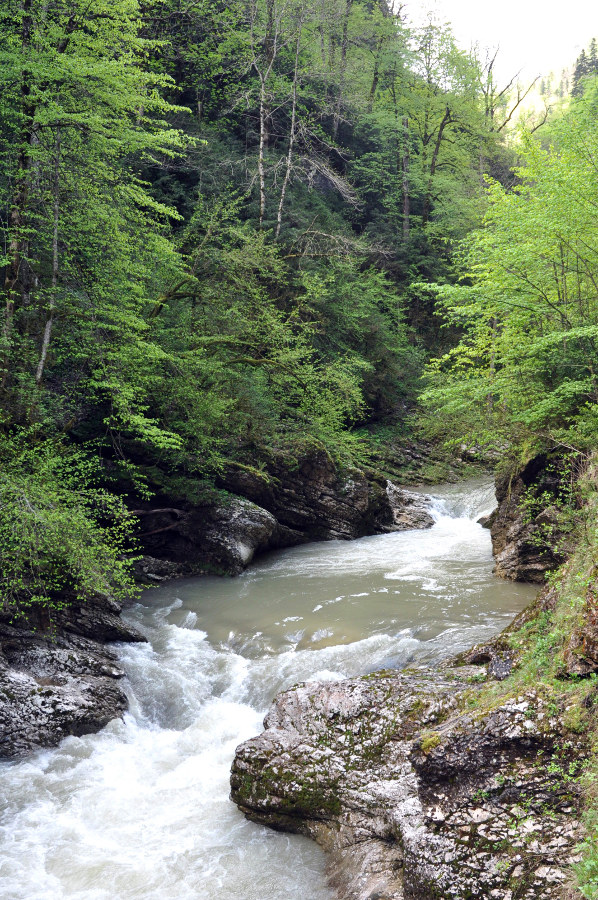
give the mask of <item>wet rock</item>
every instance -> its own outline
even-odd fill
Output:
[[[112,642],[141,642],[146,640],[138,631],[121,619],[121,605],[111,597],[105,594],[96,594],[84,600],[71,597],[65,598],[66,602],[63,608],[54,610],[52,614],[52,631],[64,632],[88,638],[95,642],[100,644]]]
[[[134,564],[134,572],[137,581],[142,584],[154,584],[178,578],[183,578],[185,575],[185,570],[183,566],[169,560],[156,558],[151,556],[145,555],[136,560]]]
[[[531,460],[520,472],[500,475],[496,480],[497,510],[491,515],[490,524],[496,574],[512,580],[543,583],[547,572],[555,570],[566,559],[567,547],[559,522],[557,503],[563,489],[563,484],[570,473],[570,461],[559,457],[540,454]]]
[[[560,719],[534,690],[496,702],[494,708],[470,713],[466,700],[483,671],[474,666],[456,669],[378,674],[336,683],[299,685],[277,697],[264,723],[264,733],[238,747],[231,775],[232,797],[249,819],[275,828],[306,834],[319,842],[329,853],[329,877],[341,900],[371,900],[373,895],[390,900],[429,900],[433,897],[481,900],[491,897],[556,898],[569,860],[583,831],[576,816],[578,783],[559,774],[578,764],[586,750],[579,738],[571,738]]]
[[[141,519],[142,527],[139,538],[147,554],[138,565],[142,578],[152,581],[161,581],[171,577],[184,577],[208,574],[239,574],[252,560],[256,553],[305,542],[308,537],[279,523],[271,513],[249,500],[238,497],[224,496],[218,501],[212,501],[185,509],[161,508],[149,509]]]
[[[431,527],[433,520],[426,509],[425,498],[418,494],[400,489],[390,481],[372,472],[368,473],[355,469],[341,472],[331,458],[323,450],[306,455],[292,471],[285,459],[273,459],[269,466],[267,477],[248,470],[231,470],[223,478],[223,484],[227,489],[248,498],[273,514],[280,524],[300,532],[310,540],[351,539],[369,534],[384,533],[411,528]]]
[[[391,482],[387,480],[385,488],[391,513],[391,522],[386,527],[379,516],[378,518],[380,530],[397,531],[416,529],[426,529],[432,527],[434,521],[429,511],[429,505],[430,498],[398,487]]]
[[[433,526],[433,520],[427,508],[427,497],[401,489],[386,479],[356,470],[341,473],[325,452],[315,452],[301,460],[296,469],[290,470],[288,461],[273,460],[268,474],[248,469],[232,469],[222,477],[221,486],[232,493],[215,495],[201,503],[179,502],[171,507],[172,498],[160,498],[137,512],[140,520],[140,540],[146,554],[138,564],[139,578],[149,582],[175,577],[205,574],[238,574],[250,563],[256,554],[313,540],[350,539],[366,535]]]
[[[122,716],[128,707],[127,698],[119,683],[124,674],[114,653],[99,643],[78,635],[53,632],[46,636],[0,622],[0,757],[15,758],[41,748],[55,746],[67,735],[81,735],[98,731],[114,718]]]
[[[299,534],[288,529],[282,530],[277,520],[271,513],[246,499],[234,498],[227,505],[211,510],[207,524],[202,533],[203,547],[215,566],[233,574],[238,574],[251,562],[256,553],[282,546],[290,546],[303,542],[304,538]]]
[[[120,641],[144,641],[144,637],[120,618],[121,606],[108,595],[97,594],[86,601],[64,598],[64,608],[52,611],[51,619],[44,607],[0,612],[0,758],[15,758],[41,748],[55,746],[67,735],[81,735],[98,731],[113,719],[122,716],[128,706],[127,697],[119,683],[125,674],[115,654],[105,643]]]

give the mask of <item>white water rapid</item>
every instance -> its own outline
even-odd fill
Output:
[[[493,506],[493,493],[486,481],[433,489],[433,529],[302,546],[265,557],[238,579],[194,578],[145,592],[141,602],[125,614],[150,638],[148,645],[121,645],[119,652],[129,680],[130,712],[97,735],[66,739],[56,750],[39,753],[23,762],[1,764],[0,898],[10,900],[330,900],[321,851],[306,839],[278,834],[245,821],[228,798],[228,775],[236,744],[260,731],[264,712],[276,692],[300,680],[344,678],[385,667],[428,663],[462,650],[500,630],[533,597],[534,589],[493,578],[489,533],[474,521]]]

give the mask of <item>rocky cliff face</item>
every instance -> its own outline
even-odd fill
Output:
[[[518,473],[501,475],[496,481],[497,509],[488,522],[492,538],[496,574],[507,579],[543,584],[545,580],[546,573],[555,569],[565,560],[567,551],[565,537],[560,529],[558,507],[570,470],[566,459],[541,454],[533,459]]]
[[[51,624],[33,616],[16,618],[6,613],[0,615],[0,757],[15,758],[44,747],[55,746],[65,737],[95,732],[127,710],[127,698],[118,682],[126,675],[118,664],[116,655],[106,646],[106,642],[121,641],[142,641],[143,637],[125,625],[120,618],[120,607],[109,597],[97,596],[84,603],[76,602],[55,615]]]
[[[560,897],[568,866],[575,860],[581,828],[575,813],[578,801],[576,781],[566,774],[576,771],[586,750],[578,736],[568,734],[560,711],[547,704],[534,689],[495,702],[487,709],[470,712],[470,697],[485,676],[483,668],[466,667],[436,672],[381,673],[338,683],[300,685],[277,697],[265,721],[265,733],[238,747],[231,775],[232,798],[249,819],[275,828],[305,834],[319,842],[329,854],[328,876],[340,900],[490,900],[545,900]]]
[[[219,485],[231,494],[202,505],[181,501],[175,505],[155,503],[140,511],[141,532],[140,539],[147,557],[140,563],[140,572],[151,579],[210,573],[239,574],[257,554],[269,550],[296,545],[311,540],[351,539],[366,535],[415,528],[430,528],[433,522],[421,495],[403,490],[384,478],[356,470],[341,474],[331,459],[323,452],[314,452],[301,460],[293,471],[283,460],[273,460],[267,473],[243,469],[232,469],[223,476]]]

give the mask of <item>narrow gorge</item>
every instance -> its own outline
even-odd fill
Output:
[[[236,744],[257,732],[261,716],[276,693],[306,679],[320,681],[305,693],[308,711],[325,707],[326,715],[317,715],[297,744],[307,753],[313,737],[316,755],[350,770],[350,786],[335,776],[332,798],[319,770],[315,796],[302,780],[296,809],[294,764],[308,770],[306,760],[283,755],[279,770],[284,789],[262,781],[272,768],[248,744],[235,763],[235,796],[250,817],[306,834],[338,834],[347,850],[353,826],[364,855],[350,854],[370,887],[372,866],[381,886],[390,857],[365,849],[390,848],[393,873],[398,863],[387,814],[394,793],[369,793],[359,779],[368,780],[383,755],[386,741],[407,759],[394,739],[398,713],[394,696],[399,689],[401,709],[410,708],[406,732],[435,728],[444,704],[453,712],[460,694],[470,688],[471,671],[431,675],[428,667],[495,636],[535,596],[534,588],[498,579],[492,573],[490,534],[475,521],[493,506],[491,481],[427,489],[432,500],[415,495],[433,520],[433,527],[395,531],[349,541],[310,543],[265,555],[235,579],[207,576],[168,582],[147,592],[139,604],[125,612],[122,627],[146,642],[115,645],[94,676],[113,680],[126,671],[128,679],[109,682],[128,694],[129,711],[95,735],[83,736],[105,723],[72,719],[71,734],[56,750],[40,751],[21,762],[5,763],[3,774],[10,801],[2,826],[8,860],[0,883],[8,897],[67,895],[84,891],[91,873],[102,873],[103,888],[95,888],[97,897],[132,897],[147,893],[263,900],[306,895],[318,900],[333,898],[320,853],[303,839],[272,838],[261,826],[245,824],[228,798],[228,775]],[[29,678],[29,701],[40,716],[53,709],[60,725],[63,712],[57,698],[77,674],[82,698],[94,695],[74,648],[86,640],[81,636],[46,643],[45,655],[35,643],[26,657],[12,656],[13,677]],[[333,880],[343,896],[372,896],[355,892],[350,866]],[[269,790],[286,809],[282,820],[267,812]],[[341,822],[345,790],[352,796],[350,825]],[[312,734],[332,714],[334,733]],[[277,701],[277,710],[293,700],[293,691]],[[284,724],[293,730],[298,722],[285,712]],[[360,741],[368,732],[366,753],[360,758]],[[515,709],[513,727],[523,718],[525,712]],[[368,672],[365,681],[341,681]],[[359,723],[365,709],[369,732]],[[105,635],[122,641],[126,632]],[[4,705],[21,699],[4,695]],[[400,675],[406,665],[416,674]],[[47,743],[64,736],[58,730]],[[48,735],[39,729],[38,744]],[[253,789],[262,801],[251,802]]]

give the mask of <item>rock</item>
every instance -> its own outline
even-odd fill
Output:
[[[47,637],[2,624],[0,630],[0,757],[15,758],[41,748],[55,746],[66,736],[96,732],[113,719],[122,715],[128,707],[126,695],[118,682],[125,674],[118,664],[116,655],[96,642],[75,635],[55,634]]]
[[[304,834],[318,841],[329,854],[328,874],[340,900],[430,900],[433,896],[461,900],[513,896],[533,900],[558,897],[560,875],[583,832],[576,814],[578,785],[573,779],[561,780],[559,774],[588,751],[579,737],[569,735],[560,719],[535,690],[496,702],[493,708],[471,713],[466,701],[481,673],[476,667],[396,673],[380,673],[336,683],[298,685],[275,699],[264,723],[265,732],[238,747],[231,775],[232,798],[249,819],[275,828]]]
[[[233,493],[214,495],[200,504],[163,497],[137,511],[141,526],[139,537],[145,555],[137,564],[138,577],[147,582],[160,581],[166,578],[207,574],[238,574],[250,563],[256,554],[313,540],[350,539],[366,535],[433,526],[433,520],[426,507],[427,497],[400,488],[380,476],[355,470],[341,474],[327,454],[320,450],[307,456],[291,471],[287,460],[273,460],[268,474],[249,469],[231,468],[222,478],[220,486]]]
[[[561,494],[563,481],[570,473],[569,461],[559,457],[541,454],[533,458],[518,474],[502,474],[496,481],[497,509],[491,516],[490,524],[496,575],[513,580],[544,584],[546,573],[555,569],[566,559],[567,550],[563,534],[560,530],[557,503]]]
[[[253,471],[230,469],[221,481],[227,489],[248,498],[273,514],[279,523],[304,535],[308,540],[351,539],[369,534],[384,533],[411,528],[431,527],[433,520],[426,509],[425,498],[418,494],[400,489],[390,481],[372,472],[365,473],[355,468],[342,473],[325,451],[317,451],[304,456],[291,472],[286,459],[273,459],[269,466],[267,478]]]
[[[199,537],[202,550],[209,558],[211,567],[232,574],[238,574],[250,563],[256,553],[281,546],[278,522],[272,514],[246,499],[234,498],[224,505],[211,509],[203,522],[199,525],[200,535],[195,536],[196,545]],[[289,538],[289,544],[301,543],[302,539],[300,535]]]
[[[598,672],[598,599],[594,591],[588,591],[585,606],[581,614],[581,620],[571,633],[564,654],[565,674],[569,676],[586,676]]]
[[[142,642],[146,639],[137,631],[121,619],[121,605],[108,595],[96,593],[95,595],[85,600],[67,597],[65,607],[52,611],[52,629],[88,638],[96,643],[123,642]]]
[[[486,672],[488,677],[501,681],[508,677],[512,672],[516,662],[516,653],[505,645],[499,636],[498,638],[485,644],[477,646],[460,656],[459,661],[471,665],[487,665]]]
[[[119,683],[125,674],[114,652],[105,646],[106,641],[144,641],[143,636],[120,620],[120,605],[106,595],[97,594],[85,602],[69,599],[62,610],[53,610],[51,621],[43,608],[0,613],[0,758],[17,758],[38,749],[55,746],[67,735],[81,735],[98,731],[114,718],[121,717],[128,707],[127,697]]]
[[[169,560],[156,558],[151,556],[146,555],[138,558],[134,564],[134,572],[137,581],[142,584],[154,584],[178,578],[183,578],[185,575],[185,570],[183,566]]]
[[[256,553],[305,542],[307,537],[280,524],[272,514],[249,500],[228,496],[218,502],[214,501],[184,509],[159,508],[144,510],[139,538],[147,554],[137,566],[142,578],[152,581],[164,580],[168,578],[210,574],[239,574],[251,561]]]
[[[426,529],[432,527],[434,521],[429,511],[430,498],[398,487],[388,480],[385,487],[392,516],[392,522],[386,531],[398,531],[414,529]],[[380,521],[380,530],[384,527]]]

